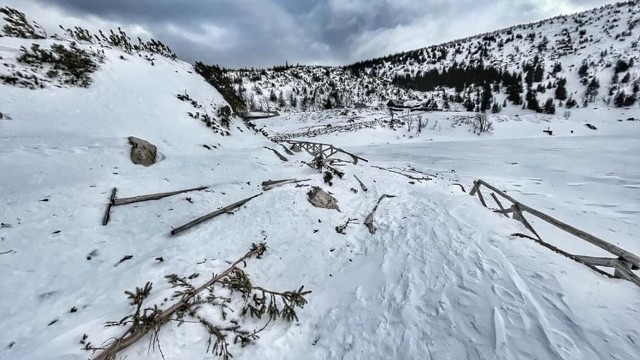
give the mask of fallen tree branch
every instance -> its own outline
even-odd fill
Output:
[[[292,156],[295,155],[294,152],[293,152],[289,149],[283,144],[279,144],[281,143],[278,144],[284,149],[287,154]]]
[[[243,205],[253,199],[263,194],[262,192],[258,194],[242,200],[210,213],[200,217],[188,223],[171,230],[171,235],[175,235],[180,233],[188,229],[208,220],[218,216],[222,214],[228,213],[233,210]]]
[[[271,180],[263,181],[261,185],[263,190],[263,191],[267,191],[273,188],[289,184],[304,182],[312,180],[310,179],[304,179],[300,180],[296,179],[284,179],[282,180]]]
[[[289,160],[277,151],[277,150],[264,146],[264,148],[270,150],[276,154],[281,161],[287,162]]]
[[[465,192],[466,194],[466,191],[463,185],[459,183],[454,183],[450,185],[456,185],[460,187],[464,194]]]
[[[370,234],[374,234],[375,233],[377,229],[374,223],[373,222],[373,217],[381,201],[385,198],[393,198],[396,196],[394,195],[383,194],[378,200],[372,211],[369,213],[365,219],[364,224],[368,227]]]
[[[344,224],[336,226],[335,228],[336,232],[344,235],[346,234],[345,231],[349,224],[357,224],[357,222],[355,222],[359,219],[353,218],[348,218],[346,222]]]
[[[360,179],[354,174],[355,179],[357,180],[359,184],[363,191],[367,192],[368,190],[368,189]]]
[[[266,244],[261,244],[257,245],[253,244],[252,248],[242,257],[231,264],[231,266],[221,273],[213,277],[208,281],[194,290],[187,293],[177,302],[167,309],[160,312],[155,318],[156,327],[137,327],[133,325],[128,328],[121,336],[112,341],[110,345],[103,349],[99,355],[93,358],[93,360],[109,360],[114,359],[117,354],[135,343],[152,330],[158,328],[171,320],[172,315],[178,311],[187,307],[190,300],[209,287],[231,273],[239,264],[252,257],[260,257],[266,250]]]
[[[125,205],[133,203],[141,202],[145,201],[156,200],[175,195],[187,192],[195,191],[199,191],[209,188],[206,186],[202,186],[200,187],[192,188],[188,189],[180,190],[169,192],[156,193],[152,194],[136,196],[124,198],[114,199],[113,204],[115,206]]]
[[[116,195],[117,188],[116,190],[115,186],[112,190],[110,198],[104,213],[103,218],[102,225],[105,226],[108,224],[110,217],[110,211],[112,206],[113,206]]]
[[[413,180],[419,181],[419,182],[423,180],[428,181],[432,179],[428,177],[420,177],[422,178],[414,177],[414,176],[403,173],[402,172],[391,169],[373,165],[372,167],[382,170],[401,175]]]

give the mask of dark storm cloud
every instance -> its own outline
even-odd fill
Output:
[[[264,66],[288,62],[295,63],[343,64],[362,59],[425,46],[504,27],[523,22],[529,22],[564,13],[570,13],[607,3],[601,0],[326,0],[319,1],[303,0],[0,0],[27,12],[30,17],[43,23],[42,17],[51,17],[51,9],[65,20],[81,20],[84,25],[95,23],[118,26],[160,39],[171,47],[184,59],[190,61],[198,60],[230,66]],[[66,27],[77,24],[62,22]]]

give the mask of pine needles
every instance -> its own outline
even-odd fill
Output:
[[[105,326],[129,326],[123,335],[111,341],[107,347],[101,348],[92,347],[83,336],[84,350],[102,351],[93,360],[105,360],[114,358],[117,353],[133,344],[151,331],[151,335],[149,347],[161,351],[159,333],[163,325],[170,321],[176,321],[179,326],[186,324],[200,324],[209,336],[206,351],[226,360],[233,357],[231,350],[237,346],[244,347],[253,343],[259,339],[259,334],[266,329],[269,324],[275,321],[293,322],[298,320],[297,311],[307,304],[306,296],[311,293],[302,286],[296,290],[280,292],[253,285],[249,275],[239,266],[251,258],[260,259],[266,250],[266,243],[252,245],[251,250],[218,275],[212,275],[211,279],[197,288],[192,282],[200,276],[196,273],[187,276],[169,275],[164,277],[174,289],[172,298],[178,301],[164,311],[156,305],[144,307],[144,304],[151,294],[153,287],[151,282],[147,282],[143,287],[138,287],[133,291],[124,291],[134,309],[131,314],[117,321],[106,322]],[[262,325],[256,329],[250,329],[250,322],[255,324],[256,320]]]

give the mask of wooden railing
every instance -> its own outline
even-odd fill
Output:
[[[332,156],[339,152],[345,154],[349,156],[353,159],[353,163],[357,164],[358,160],[362,160],[368,163],[368,160],[354,154],[348,152],[340,148],[338,148],[330,144],[302,141],[290,140],[286,140],[287,143],[298,146],[306,151],[315,157],[320,156],[324,159]]]
[[[469,195],[477,195],[483,206],[488,207],[481,190],[482,185],[492,191],[491,196],[497,205],[499,209],[494,211],[508,217],[511,213],[514,219],[520,221],[535,237],[522,234],[512,234],[517,236],[529,238],[552,250],[587,266],[605,276],[624,279],[633,282],[640,287],[640,277],[632,271],[640,269],[640,257],[632,253],[582,230],[578,229],[551,216],[521,203],[507,194],[484,181],[480,179],[476,181]],[[524,216],[524,212],[530,214],[562,230],[579,238],[618,257],[615,258],[585,256],[572,254],[544,241]],[[505,208],[499,200],[498,195],[512,204],[509,208]],[[598,266],[614,268],[613,275],[598,268]]]

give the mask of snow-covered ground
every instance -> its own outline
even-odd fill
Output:
[[[103,328],[105,321],[118,320],[132,312],[123,292],[152,281],[155,287],[148,303],[167,307],[163,299],[173,292],[164,275],[200,273],[198,285],[246,252],[252,243],[266,241],[269,248],[263,259],[248,261],[246,270],[256,284],[277,290],[310,289],[309,304],[298,312],[299,322],[271,324],[253,346],[231,348],[235,359],[418,358],[441,359],[634,359],[640,351],[640,288],[623,280],[603,278],[589,269],[527,240],[511,238],[512,232],[527,232],[517,223],[488,211],[452,183],[461,181],[468,190],[471,179],[482,178],[508,190],[516,197],[637,253],[639,173],[637,167],[640,122],[616,122],[618,114],[593,122],[599,130],[587,130],[580,115],[548,122],[535,117],[497,123],[494,135],[473,136],[464,123],[451,128],[450,114],[424,115],[440,125],[417,136],[380,127],[313,138],[339,145],[371,160],[340,168],[347,174],[329,187],[316,172],[301,162],[312,158],[301,152],[283,162],[262,146],[283,149],[233,120],[228,137],[221,137],[185,113],[193,108],[175,97],[186,90],[192,98],[212,109],[225,104],[220,95],[185,64],[160,58],[152,65],[136,56],[122,61],[117,50],[109,50],[89,89],[57,88],[30,90],[0,85],[0,110],[11,117],[0,120],[0,267],[0,359],[87,359],[91,354],[81,350],[83,333],[96,346],[124,331],[122,327]],[[307,187],[283,186],[262,194],[232,215],[217,218],[174,238],[168,235],[171,228],[260,191],[262,180],[304,177],[334,194],[342,211],[313,208],[306,200]],[[165,359],[204,359],[208,336],[199,325],[168,323],[159,336]],[[209,185],[208,190],[113,209],[109,226],[99,224],[112,186],[120,197],[198,186]],[[131,164],[126,136],[137,136],[157,144],[162,160],[149,168]],[[407,178],[372,167],[414,168],[439,175],[432,180],[411,184]],[[161,359],[159,350],[151,351],[145,338],[120,355],[132,359]],[[374,218],[379,230],[372,236],[361,222],[384,193],[397,197],[383,200]],[[306,126],[292,118],[277,131],[294,131]],[[349,218],[358,218],[342,235],[334,229]],[[368,192],[361,191],[354,174],[370,187]],[[540,132],[550,126],[558,135],[551,138]],[[249,320],[258,329],[265,322]],[[349,121],[334,115],[337,123]],[[132,259],[117,264],[127,254]]]

